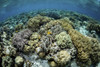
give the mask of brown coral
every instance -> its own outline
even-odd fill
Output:
[[[33,30],[34,31],[35,31],[42,25],[52,20],[51,19],[51,18],[44,16],[38,15],[30,19],[29,20],[27,23],[27,27]]]
[[[88,38],[83,35],[77,31],[73,29],[70,29],[72,30],[68,30],[70,31],[68,32],[71,37],[72,40],[74,44],[78,51],[78,55],[76,56],[80,59],[78,60],[88,60],[89,56],[90,52],[91,54],[92,49],[91,48],[91,44],[90,46],[91,43]]]
[[[100,50],[100,46],[98,41],[94,39],[87,37],[86,37],[77,31],[73,29],[70,29],[68,32],[71,37],[72,41],[77,49],[78,52],[77,57],[78,61],[84,62],[88,62],[84,64],[91,65],[91,60],[92,62],[93,63],[97,63],[95,62],[99,61],[100,52],[99,54],[96,53],[100,51],[97,50]],[[96,59],[96,55],[97,57],[99,59]],[[90,41],[90,39],[91,39],[91,40]],[[98,47],[97,48],[97,46],[98,46]]]

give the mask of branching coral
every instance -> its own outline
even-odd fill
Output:
[[[29,38],[32,33],[32,31],[28,29],[24,29],[26,30],[23,30],[17,33],[13,36],[13,40],[12,41],[14,46],[18,48],[16,49],[23,50],[24,45],[28,43],[27,39]]]

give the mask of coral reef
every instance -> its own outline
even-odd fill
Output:
[[[71,56],[67,51],[63,50],[62,50],[56,54],[58,55],[54,57],[55,62],[60,66],[64,66],[70,61],[71,57]]]
[[[35,11],[27,13],[23,13],[14,17],[12,17],[4,21],[0,26],[0,67],[89,67],[93,65],[95,67],[97,66],[100,61],[100,47],[99,36],[97,41],[97,35],[100,31],[99,30],[100,25],[96,23],[98,23],[98,22],[91,18],[84,15],[79,14],[74,12],[67,11],[49,10],[41,10],[39,11]],[[91,36],[93,37],[89,37],[89,34],[93,35]],[[88,26],[88,30],[86,29]]]
[[[64,49],[65,48],[69,48],[70,50],[70,46],[73,46],[70,36],[65,32],[61,32],[61,33],[55,36],[56,41],[57,39],[57,44],[58,44],[60,48]]]
[[[93,31],[96,31],[99,35],[100,31],[100,24],[92,23],[90,23],[87,28],[89,31],[95,30]]]
[[[23,30],[15,34],[14,35],[12,40],[13,44],[17,49],[22,50],[23,50],[25,44],[28,44],[28,40],[27,40],[29,37],[30,35],[31,37],[32,31],[28,29],[24,29],[26,30]]]
[[[29,20],[27,23],[27,27],[34,31],[36,30],[42,25],[52,20],[51,19],[51,18],[44,16],[43,16],[38,15],[30,19]]]
[[[90,40],[90,38],[86,37],[77,31],[73,29],[69,30],[69,32],[68,32],[71,37],[72,40],[78,52],[78,54],[77,54],[77,59],[79,62],[82,62],[82,64],[81,63],[79,63],[81,66],[84,66],[86,64],[86,65],[91,65],[92,63],[95,63],[96,64],[96,62],[95,61],[98,61],[99,62],[100,61],[98,57],[98,60],[95,60],[95,61],[92,59],[95,58],[96,59],[96,56],[99,57],[100,55],[99,54],[95,54],[95,53],[98,53],[98,51],[97,52],[95,52],[95,48],[98,50],[100,49],[100,45],[99,45],[99,42],[96,40],[95,39],[92,39]],[[94,55],[97,55],[94,57]],[[95,46],[97,45],[98,47]],[[86,61],[87,63],[85,63]],[[93,56],[93,57],[92,57]],[[84,64],[85,63],[85,64]]]
[[[15,59],[15,62],[18,67],[21,66],[23,67],[24,60],[21,56],[17,56]]]
[[[2,67],[12,67],[13,65],[13,59],[9,56],[3,56],[2,59]]]
[[[3,50],[3,54],[11,56],[15,56],[16,54],[16,48],[12,47],[11,45],[7,46],[4,46]]]

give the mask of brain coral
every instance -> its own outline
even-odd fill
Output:
[[[14,35],[12,41],[13,45],[16,47],[18,48],[16,49],[23,50],[24,45],[28,43],[27,39],[29,38],[32,33],[32,31],[28,29],[25,29],[15,34]]]

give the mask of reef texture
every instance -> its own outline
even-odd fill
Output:
[[[99,26],[98,22],[91,18],[84,15],[79,14],[74,12],[67,11],[49,10],[42,10],[40,11],[35,11],[28,13],[24,13],[10,18],[3,22],[1,26],[0,27],[0,67],[75,67],[85,67],[96,66],[100,61],[100,49],[99,34],[94,33],[96,32],[98,33],[100,32],[99,30],[100,24]],[[92,35],[92,32],[95,37],[89,35]],[[96,23],[97,24],[92,24],[92,23]]]

